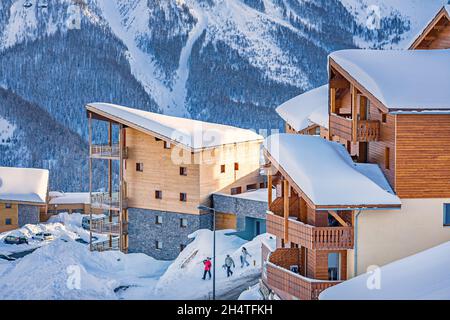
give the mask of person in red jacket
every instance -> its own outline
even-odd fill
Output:
[[[203,260],[204,265],[204,269],[203,280],[206,280],[206,275],[210,276],[209,277],[210,280],[211,278],[211,269],[212,265],[211,260],[209,257],[205,260]]]

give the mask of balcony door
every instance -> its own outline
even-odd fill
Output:
[[[328,254],[328,280],[333,281],[341,280],[340,279],[341,277],[340,273],[341,265],[341,257],[340,253],[333,252]]]

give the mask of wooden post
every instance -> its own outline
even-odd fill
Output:
[[[272,190],[273,182],[272,175],[269,171],[268,176],[268,206],[269,210],[272,203]]]
[[[89,113],[88,125],[89,135],[89,190],[90,212],[90,216],[91,226],[92,224],[92,174],[92,125],[92,113]],[[92,244],[92,232],[90,227],[90,251],[94,250],[93,249]]]
[[[122,142],[123,138],[122,136],[123,132],[123,126],[121,123],[119,126],[119,142],[118,140],[119,146],[119,218],[118,216],[119,222],[119,250],[124,251],[125,249],[125,243],[123,225],[123,169],[123,146]]]
[[[356,142],[357,140],[357,134],[358,114],[358,109],[357,111],[358,104],[357,89],[352,83],[351,87],[352,97],[351,103],[352,115],[352,142]]]
[[[289,183],[286,179],[284,180],[283,181],[283,203],[284,223],[284,238],[286,244],[288,241],[288,236],[289,216],[289,191],[290,185],[289,187]]]
[[[336,88],[330,88],[330,112],[335,114],[336,112]]]
[[[112,187],[112,137],[112,122],[110,121],[108,125],[108,145],[110,148],[111,152],[111,156],[108,160],[108,191],[110,202],[112,199],[112,192],[113,194]],[[113,220],[113,212],[110,207],[109,214],[109,221],[110,225],[112,224]],[[109,236],[109,240],[110,248],[112,248],[112,240],[113,238],[111,233]]]

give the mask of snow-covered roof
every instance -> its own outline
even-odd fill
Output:
[[[381,267],[378,271],[363,274],[323,291],[318,298],[324,300],[410,300],[439,299],[448,300],[450,296],[450,251],[450,241],[446,243],[391,263]],[[377,275],[380,276],[380,288],[376,288],[368,287],[367,283],[377,284],[374,280]]]
[[[297,131],[303,130],[314,124],[316,124],[325,128],[328,128],[328,121],[329,117],[328,112],[328,84],[304,93],[293,98],[279,106],[276,110],[279,115],[292,127]]]
[[[308,198],[313,202],[317,209],[324,208],[354,208],[401,207],[401,199],[394,195],[378,165],[374,164],[355,164],[344,147],[340,144],[323,139],[319,137],[291,134],[275,134],[265,140],[264,146],[275,166],[279,166],[295,183]]]
[[[424,33],[430,26],[433,23],[439,20],[435,20],[441,15],[441,11],[442,12],[450,18],[450,4],[444,6],[439,10],[437,14],[433,15],[429,22],[422,27],[419,32],[411,41],[407,47],[407,49],[411,49],[416,42]]]
[[[20,168],[4,167],[0,167],[0,201],[7,202],[22,202],[27,203],[46,204],[47,196],[49,177],[49,171],[42,169]]]
[[[88,193],[72,193],[54,192],[50,192],[49,195],[50,199],[49,204],[52,205],[74,204],[89,204],[90,202],[90,194]]]
[[[352,50],[336,51],[329,56],[361,85],[372,94],[391,111],[402,110],[410,111],[417,110],[450,110],[450,75],[448,71],[450,64],[450,50],[381,50]]]
[[[199,121],[185,118],[174,117],[111,104],[101,103],[92,103],[85,106],[88,110],[118,122],[153,135],[173,141],[193,150],[197,150],[229,144],[251,141],[262,141],[263,137],[250,130],[224,125]]]

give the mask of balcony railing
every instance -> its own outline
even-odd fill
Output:
[[[91,196],[91,207],[96,209],[113,210],[119,210],[120,208],[120,203],[119,198],[120,196],[118,192],[114,192],[111,197],[108,193],[93,193]],[[125,198],[122,203],[122,207],[125,208],[127,207],[127,202]]]
[[[376,120],[358,120],[357,124],[356,133],[356,141],[360,142],[364,142],[377,141],[380,139],[380,121]],[[352,119],[343,117],[335,114],[330,114],[330,132],[335,135],[352,142]]]
[[[96,242],[91,244],[91,251],[98,251],[100,252],[114,250],[119,250],[120,248],[120,238],[118,237],[113,237],[111,242],[109,239],[107,240]]]
[[[120,159],[120,146],[117,144],[115,144],[111,146],[109,145],[91,145],[91,156],[92,158],[115,159]],[[127,148],[124,148],[122,158],[127,158]]]
[[[310,249],[323,250],[341,250],[352,249],[354,245],[354,234],[353,227],[317,227],[310,225],[289,218],[288,225],[288,231],[289,241]],[[267,213],[267,232],[273,234],[278,237],[284,238],[284,218],[269,212]]]
[[[114,222],[109,222],[102,220],[98,221],[94,221],[92,222],[90,230],[93,232],[102,234],[119,235],[120,235],[121,230],[120,229],[120,223]],[[124,229],[124,227],[122,231],[126,231]]]

